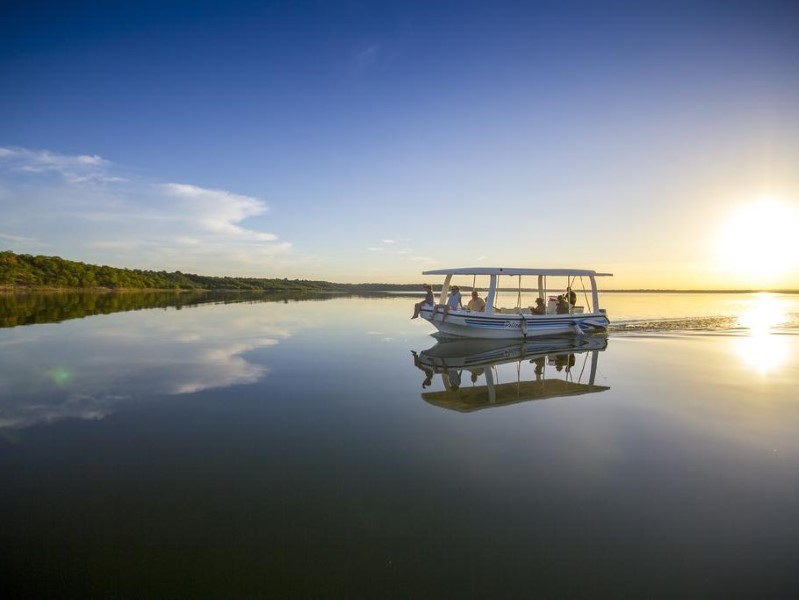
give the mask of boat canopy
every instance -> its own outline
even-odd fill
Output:
[[[422,275],[481,275],[544,276],[549,277],[566,276],[571,277],[586,276],[590,277],[603,276],[612,276],[612,273],[598,273],[594,270],[576,269],[551,269],[517,268],[477,267],[470,267],[466,268],[442,269],[423,271]]]
[[[530,276],[537,277],[537,285],[538,297],[543,299],[547,290],[547,277],[563,277],[567,278],[567,284],[570,288],[573,282],[579,279],[582,283],[584,277],[590,281],[590,290],[583,288],[586,295],[586,303],[589,308],[587,314],[599,314],[603,312],[599,307],[598,293],[596,278],[602,276],[611,276],[611,273],[598,273],[594,270],[582,269],[523,268],[503,267],[465,267],[461,268],[439,269],[423,271],[423,275],[444,275],[444,280],[439,293],[438,305],[446,304],[451,288],[450,283],[454,276],[473,276],[476,282],[476,276],[489,276],[489,282],[488,291],[485,300],[486,306],[484,315],[505,314],[508,309],[494,306],[500,291],[499,282],[501,276],[519,277],[518,282],[519,287],[517,299],[516,314],[521,315],[522,276]],[[548,314],[556,312],[556,306],[547,307]],[[579,314],[586,314],[583,307],[580,307]],[[525,328],[529,324],[523,318],[520,323],[524,322]],[[555,302],[554,298],[550,298],[551,302]],[[524,337],[528,336],[525,330]]]
[[[611,388],[606,386],[575,382],[558,379],[547,379],[539,381],[527,381],[472,387],[464,387],[436,392],[423,393],[422,398],[430,404],[460,412],[470,412],[482,409],[530,401],[543,400],[558,397],[573,396],[605,391]]]

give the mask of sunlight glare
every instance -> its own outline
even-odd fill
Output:
[[[799,246],[794,238],[799,224],[799,209],[795,203],[789,203],[773,199],[762,200],[741,206],[732,214],[722,226],[717,241],[718,264],[726,270],[745,277],[753,283],[769,283],[778,277],[792,272],[799,268]]]
[[[749,336],[734,339],[736,352],[742,361],[744,365],[762,375],[773,371],[785,365],[789,359],[789,347],[787,340],[773,333],[772,328],[787,322],[788,318],[783,306],[772,294],[757,294],[755,302],[738,316],[738,325],[749,330]]]
[[[788,321],[788,316],[785,311],[783,305],[771,294],[764,293],[755,295],[755,303],[751,305],[738,316],[738,325],[745,328],[749,329],[753,335],[758,334],[768,334],[771,328],[784,323]]]
[[[786,338],[767,334],[756,334],[748,337],[736,338],[734,342],[734,350],[746,368],[750,369],[761,375],[765,375],[777,370],[787,364],[789,357],[790,347]]]

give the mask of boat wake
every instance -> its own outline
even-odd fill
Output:
[[[741,323],[741,319],[736,316],[705,316],[701,317],[686,317],[662,319],[636,319],[612,321],[608,328],[609,333],[615,335],[661,333],[749,333],[752,328]],[[768,329],[773,333],[799,335],[799,313],[785,315],[784,322],[769,324]]]

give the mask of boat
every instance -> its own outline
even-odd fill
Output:
[[[602,392],[611,388],[596,384],[598,356],[607,346],[607,336],[598,334],[563,337],[550,337],[511,341],[507,340],[463,339],[440,341],[433,347],[414,355],[414,365],[425,373],[424,388],[431,387],[436,374],[440,376],[442,390],[422,392],[422,398],[431,405],[459,412],[470,412],[532,401]],[[500,367],[515,363],[516,369]]]
[[[423,271],[423,275],[444,275],[444,280],[436,305],[423,305],[418,315],[434,324],[440,336],[494,339],[525,339],[531,337],[571,334],[583,335],[587,333],[606,331],[609,321],[605,310],[599,307],[597,278],[613,275],[584,269],[547,269],[472,267]],[[463,297],[464,308],[443,311],[455,280],[470,279],[472,290],[486,290],[484,311],[471,311],[465,308],[467,300],[465,292]],[[545,314],[535,314],[530,306],[524,304],[534,304],[531,294],[542,300],[545,307]],[[515,298],[514,306],[502,306],[509,291]],[[477,286],[478,276],[483,283],[488,278],[487,286]],[[568,300],[559,306],[559,296],[564,296]],[[528,299],[527,303],[522,302],[523,298]],[[465,291],[469,285],[463,285]]]

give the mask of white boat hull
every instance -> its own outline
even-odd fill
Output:
[[[604,313],[553,314],[547,315],[493,314],[464,311],[450,311],[444,320],[440,307],[432,318],[432,307],[423,307],[419,315],[432,323],[443,336],[456,337],[490,339],[524,339],[535,337],[588,333],[606,330],[610,322]]]

